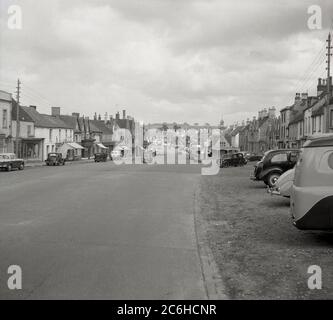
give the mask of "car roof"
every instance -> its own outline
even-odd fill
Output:
[[[271,150],[267,151],[267,154],[276,153],[283,152],[298,151],[300,150],[298,149],[278,149],[276,150]]]
[[[328,135],[330,136],[327,136],[316,138],[311,139],[306,142],[303,147],[306,148],[320,147],[324,147],[333,146],[333,135]]]
[[[11,156],[16,154],[14,153],[0,153],[1,157],[3,155]]]

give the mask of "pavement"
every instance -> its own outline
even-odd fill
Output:
[[[193,201],[194,193],[200,179],[200,168],[196,166],[174,166],[126,165],[118,166],[110,162],[54,167],[38,167],[22,171],[0,172],[0,299],[207,299],[207,293],[195,230]],[[10,265],[18,265],[22,268],[23,284],[22,290],[8,290],[7,285],[7,270]]]
[[[25,162],[25,168],[32,168],[37,167],[46,166],[46,165],[44,161],[37,161],[29,160]],[[69,165],[73,165],[86,163],[90,163],[94,162],[94,158],[90,158],[92,159],[83,159],[76,161],[67,161],[66,164]]]
[[[272,196],[267,193],[266,186],[263,182],[249,180],[250,175],[253,171],[254,162],[242,167],[223,168],[217,176],[201,176],[197,199],[200,217],[205,225],[206,239],[214,257],[224,286],[224,293],[231,299],[333,299],[333,232],[301,231],[293,226],[290,211],[290,200],[280,196]],[[308,282],[312,273],[308,272],[310,266],[320,266],[322,273],[322,289],[310,290],[308,286]]]

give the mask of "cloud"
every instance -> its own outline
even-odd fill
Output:
[[[6,15],[0,16],[0,66],[2,71],[0,77],[0,87],[5,89],[19,77],[23,80],[23,102],[40,105],[40,111],[48,112],[51,105],[60,105],[65,113],[78,111],[87,115],[106,112],[113,113],[125,106],[133,116],[146,121],[218,122],[222,114],[230,121],[238,120],[243,115],[247,117],[261,108],[273,106],[282,107],[292,99],[298,83],[307,67],[323,46],[328,30],[310,31],[307,27],[307,9],[312,1],[235,0],[186,0],[182,1],[166,0],[102,0],[90,1],[76,0],[66,1],[18,0],[23,9],[23,28],[20,32],[6,29]],[[332,12],[333,6],[330,1],[321,0],[324,28],[331,23],[328,12]],[[313,89],[317,77],[322,76],[324,65],[319,65],[307,87]]]

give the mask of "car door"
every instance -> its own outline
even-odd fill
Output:
[[[10,155],[10,161],[12,168],[18,168],[18,162],[15,155]]]
[[[299,156],[299,151],[291,151],[290,153],[289,151],[288,158],[288,170],[293,168],[296,164]]]

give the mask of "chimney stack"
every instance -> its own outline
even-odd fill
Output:
[[[302,93],[301,96],[301,100],[307,100],[308,98],[308,93]]]
[[[34,105],[30,105],[30,108],[34,108],[32,109],[37,110],[37,107]]]
[[[120,119],[120,115],[118,111],[116,114],[116,120],[119,120]]]
[[[123,119],[126,119],[126,110],[123,110]]]
[[[51,115],[54,116],[60,116],[60,107],[51,107]]]
[[[269,118],[275,118],[276,114],[275,115],[276,111],[276,108],[274,106],[271,108],[269,108],[268,113]]]
[[[99,113],[98,118],[98,120],[101,121],[101,115]]]
[[[94,116],[94,120],[97,120],[97,113],[95,111]]]
[[[80,113],[72,113],[72,116],[79,118],[80,117]]]

